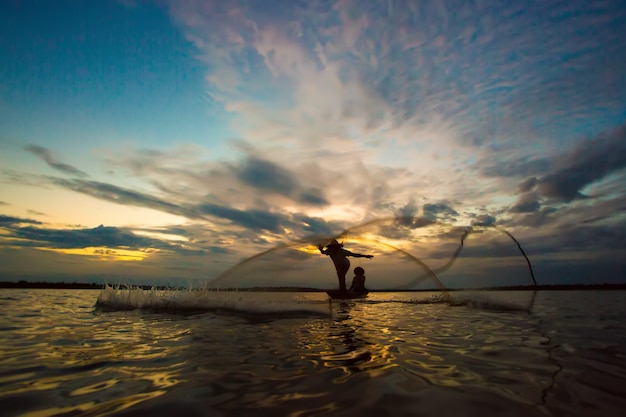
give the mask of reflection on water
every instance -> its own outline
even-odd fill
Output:
[[[4,408],[11,413],[19,411],[28,416],[49,416],[77,410],[89,415],[115,412],[164,394],[169,388],[183,381],[180,371],[182,361],[175,356],[189,331],[182,322],[174,322],[167,317],[136,312],[113,313],[104,315],[93,313],[94,291],[66,291],[12,290],[12,300],[1,298],[3,308],[8,313],[3,320],[10,325],[10,331],[3,332],[1,349],[2,367],[0,378]]]
[[[4,415],[49,416],[63,414],[96,415],[210,415],[214,414],[333,415],[379,414],[384,415],[618,415],[626,404],[626,308],[626,293],[590,292],[541,292],[533,302],[533,293],[455,293],[447,304],[433,294],[413,293],[371,293],[367,300],[327,302],[324,294],[259,294],[247,314],[244,301],[237,300],[239,311],[212,309],[207,311],[158,313],[148,310],[100,311],[93,308],[98,291],[3,290],[0,295],[0,401]]]
[[[321,358],[327,366],[344,366],[353,372],[357,372],[367,369],[367,365],[376,362],[377,354],[380,349],[380,347],[365,339],[359,333],[350,313],[354,303],[346,302],[338,302],[339,306],[336,311],[336,315],[333,322],[329,327],[329,333],[327,338],[328,344],[328,350],[320,352]]]

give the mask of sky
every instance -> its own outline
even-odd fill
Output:
[[[297,285],[325,288],[337,286],[332,264],[314,245],[339,234],[346,249],[376,255],[371,260],[352,262],[364,268],[371,288],[413,288],[430,269],[445,286],[530,284],[525,259],[504,230],[516,238],[531,261],[538,284],[626,282],[626,3],[618,1],[292,1],[125,0],[121,1],[1,1],[0,7],[0,280],[115,282],[199,285],[218,281],[222,286]],[[471,232],[455,265],[444,271],[465,232]]]

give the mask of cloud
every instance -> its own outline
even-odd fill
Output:
[[[604,49],[621,50],[623,43],[606,22],[620,23],[608,4],[594,9],[593,17],[582,19],[590,11],[583,5],[571,6],[580,13],[571,14],[570,6],[534,4],[531,12],[521,14],[513,3],[497,11],[472,2],[451,8],[429,4],[338,1],[310,6],[295,2],[264,7],[250,1],[216,2],[170,2],[170,12],[207,67],[207,92],[232,118],[232,129],[240,140],[256,144],[263,152],[248,155],[242,166],[238,166],[239,182],[289,198],[295,203],[321,206],[348,199],[355,211],[380,214],[391,207],[405,204],[418,189],[427,202],[453,197],[491,204],[498,194],[494,178],[544,176],[553,169],[552,157],[560,146],[597,117],[597,109],[605,105],[612,112],[620,112],[615,99],[623,89],[620,57],[601,61]],[[294,182],[297,161],[314,161],[325,171],[336,171],[342,179],[337,182],[320,175],[310,194],[307,181]],[[589,77],[597,88],[581,93],[577,87]],[[390,175],[386,169],[406,166],[405,175]],[[568,124],[568,107],[576,117]],[[571,23],[582,30],[572,35]],[[258,167],[266,176],[253,174]],[[543,30],[552,34],[547,42]],[[597,62],[608,62],[606,70]],[[542,29],[528,32],[528,26]]]
[[[521,156],[517,153],[511,152],[507,152],[502,158],[498,158],[497,161],[493,162],[493,155],[490,155],[487,160],[481,161],[479,164],[481,174],[488,177],[525,177],[531,175],[538,175],[549,171],[552,163],[551,159],[542,157],[534,159],[527,156]],[[527,184],[522,183],[520,186],[521,187]]]
[[[191,248],[213,253],[241,242],[249,250],[269,247],[279,240],[318,234],[329,235],[371,219],[399,216],[403,232],[444,222],[466,225],[506,225],[539,238],[550,231],[565,230],[565,224],[614,224],[623,218],[624,171],[624,133],[597,133],[622,122],[626,56],[620,30],[625,17],[610,2],[597,5],[535,2],[521,14],[519,5],[510,2],[496,9],[478,2],[381,2],[377,1],[285,2],[170,0],[168,11],[204,65],[210,116],[218,129],[199,145],[187,144],[171,149],[110,149],[106,161],[112,177],[87,180],[84,172],[58,161],[47,148],[30,144],[25,149],[70,178],[32,176],[31,185],[57,187],[121,205],[147,208],[180,216],[177,233],[164,228],[158,240],[186,238]],[[4,171],[2,178],[25,185],[29,176]],[[594,138],[567,152],[584,135]],[[215,144],[227,130],[229,143]],[[609,239],[611,235],[598,233],[596,237]]]
[[[412,218],[416,216],[419,210],[418,206],[417,205],[413,199],[411,199],[403,206],[397,209],[395,214],[399,217],[406,218]]]
[[[200,150],[185,152],[177,148],[166,152],[155,152],[127,150],[122,155],[110,155],[107,160],[116,170],[130,171],[132,175],[157,188],[160,195],[169,202],[185,208],[207,202],[221,206],[230,206],[242,210],[261,207],[270,208],[275,212],[289,211],[306,213],[310,210],[323,210],[335,204],[346,206],[346,212],[361,211],[373,216],[384,211],[387,216],[391,207],[390,202],[403,198],[403,192],[397,192],[396,185],[389,182],[397,180],[402,188],[411,177],[405,169],[396,169],[372,165],[368,167],[348,155],[341,159],[337,158],[337,166],[323,168],[319,162],[327,159],[328,155],[312,159],[305,158],[283,157],[280,151],[271,152],[258,150],[245,142],[238,141],[234,143],[243,154],[234,161],[209,161],[199,158]]]
[[[536,208],[536,204],[530,207],[536,209],[532,211],[515,211],[514,207],[510,207],[502,212],[512,212],[513,216],[502,215],[499,224],[506,227],[516,227],[521,226],[526,227],[541,228],[534,233],[542,233],[546,230],[550,230],[554,233],[560,233],[557,228],[568,228],[571,224],[586,225],[599,225],[623,228],[624,220],[624,213],[626,213],[626,198],[622,192],[618,193],[611,192],[591,198],[576,200],[567,204],[558,204]],[[526,194],[521,194],[520,199],[530,195],[529,204],[534,204],[533,192]],[[618,177],[615,181],[620,182]]]
[[[0,226],[9,226],[17,224],[42,224],[42,222],[35,220],[31,219],[27,219],[16,217],[4,215],[0,215]]]
[[[322,190],[318,188],[310,188],[304,190],[299,194],[298,201],[303,204],[315,206],[324,206],[329,205],[329,201],[325,198],[323,194],[324,194]]]
[[[535,177],[530,177],[519,184],[519,191],[522,192],[526,192],[530,191],[535,187],[539,180]]]
[[[136,235],[131,232],[115,227],[105,227],[101,225],[95,228],[89,229],[47,229],[31,227],[24,227],[13,230],[13,236],[34,242],[34,244],[57,248],[75,248],[98,247],[121,248],[147,248],[163,245],[156,240]]]
[[[140,192],[106,183],[79,179],[69,180],[58,178],[48,177],[49,181],[58,186],[103,200],[118,204],[143,207],[185,217],[194,220],[206,220],[225,219],[231,221],[235,225],[249,229],[251,233],[265,230],[275,233],[283,233],[285,228],[295,229],[294,232],[328,230],[331,223],[308,216],[295,213],[286,213],[278,211],[263,210],[257,207],[244,210],[201,200],[195,203],[188,201],[178,204]],[[302,220],[309,220],[306,224]]]
[[[6,218],[9,216],[0,216],[0,226],[4,227],[9,237],[19,239],[8,241],[0,238],[0,244],[5,245],[41,248],[68,249],[81,249],[93,247],[98,247],[116,249],[128,249],[144,251],[152,249],[159,249],[174,252],[180,255],[201,255],[206,252],[202,247],[191,248],[175,242],[138,235],[128,228],[109,227],[101,225],[95,228],[69,229],[53,228],[45,228],[30,226],[18,227],[18,223],[30,223],[42,226],[42,222],[13,218]],[[231,253],[227,248],[222,248],[220,253]],[[208,252],[214,252],[214,248],[208,248]]]
[[[48,164],[52,168],[63,173],[80,177],[86,177],[89,175],[84,172],[68,164],[58,161],[52,154],[50,150],[44,147],[36,145],[28,145],[24,147],[24,149],[38,157]]]
[[[566,202],[582,197],[581,190],[586,186],[604,178],[614,172],[622,170],[626,167],[626,126],[622,126],[614,131],[604,134],[593,140],[584,142],[573,151],[555,162],[560,168],[539,180],[536,186],[539,193],[544,196]]]
[[[184,148],[180,147],[168,151],[140,150],[127,150],[122,154],[109,156],[106,161],[116,170],[128,171],[156,188],[170,199],[178,199],[202,201],[209,195],[218,203],[234,203],[240,206],[258,205],[259,200],[277,207],[285,205],[298,206],[321,207],[330,204],[326,193],[329,187],[316,172],[320,170],[315,161],[300,161],[293,158],[277,163],[247,143],[240,141],[231,142],[244,156],[235,153],[236,161],[214,161],[201,159],[202,150],[196,147]]]
[[[511,212],[516,213],[524,213],[535,212],[539,210],[541,206],[539,201],[539,197],[536,193],[532,192],[528,192],[523,194],[519,196],[518,200],[510,209]]]
[[[602,134],[593,139],[582,142],[574,150],[553,159],[552,164],[554,168],[544,176],[533,176],[529,177],[519,184],[519,189],[522,194],[517,202],[512,208],[512,212],[527,212],[539,210],[540,205],[539,198],[543,197],[560,202],[568,203],[576,199],[586,198],[581,191],[587,186],[601,180],[614,173],[618,173],[626,167],[626,126],[621,126],[616,129]]]
[[[537,208],[535,210],[521,211],[517,211],[524,214],[522,215],[501,223],[505,226],[521,226],[538,228],[546,226],[559,220],[563,220],[554,215],[554,214],[560,211],[553,207]],[[533,204],[530,208],[535,208]]]
[[[49,181],[56,185],[66,189],[85,194],[103,200],[119,204],[149,208],[172,214],[179,215],[190,218],[198,218],[198,215],[175,204],[164,201],[160,199],[144,193],[106,183],[95,181],[74,179],[70,180],[52,177],[48,177]]]
[[[423,205],[424,216],[429,219],[441,219],[447,221],[456,221],[455,215],[456,217],[459,213],[448,205],[444,203],[438,203],[434,204],[428,203]]]
[[[471,223],[472,226],[490,226],[495,224],[496,220],[497,219],[493,216],[485,214],[483,214],[476,216],[476,217]]]
[[[201,213],[230,220],[236,224],[254,230],[267,230],[271,232],[278,233],[283,232],[283,227],[290,223],[286,216],[279,214],[261,210],[254,209],[246,211],[209,203],[205,203],[196,206],[194,209]]]
[[[274,192],[285,195],[290,195],[297,186],[294,177],[291,173],[271,162],[253,158],[248,158],[240,169],[237,175],[244,183],[256,188]]]
[[[541,239],[535,239],[529,246],[534,253],[543,253],[553,251],[564,253],[586,252],[588,257],[592,257],[602,258],[604,252],[626,249],[626,229],[622,227],[617,227],[602,225],[565,225],[561,227],[555,232],[547,234]]]
[[[369,72],[374,61],[385,62],[393,57],[389,55],[364,59],[366,53],[385,54],[359,39],[365,36],[379,40],[384,28],[368,23],[376,19],[377,13],[352,17],[360,9],[349,10],[341,4],[327,8],[303,8],[295,3],[281,5],[281,13],[275,13],[274,7],[261,8],[250,2],[239,2],[209,6],[193,3],[172,2],[172,12],[176,20],[180,22],[190,40],[197,46],[208,66],[209,93],[237,116],[242,133],[251,133],[269,143],[294,141],[308,147],[320,147],[333,142],[344,147],[353,146],[347,136],[351,131],[367,135],[385,127],[394,127],[392,108],[377,84],[384,82],[384,73],[390,70],[388,66],[379,68],[383,73]]]
[[[329,205],[328,201],[324,198],[323,193],[319,188],[302,189],[300,185],[296,174],[270,161],[252,157],[248,157],[236,170],[235,175],[240,179],[242,183],[256,189],[281,195],[295,199],[298,203],[320,206]]]
[[[62,249],[71,249],[93,247],[101,247],[125,249],[145,249],[149,248],[172,249],[177,248],[179,252],[181,247],[166,242],[137,235],[127,229],[101,226],[91,229],[54,229],[29,226],[18,227],[18,223],[30,223],[40,225],[44,223],[36,221],[12,218],[6,218],[9,216],[1,216],[0,221],[11,237],[21,239],[17,241],[11,240],[10,245]]]
[[[295,214],[293,217],[293,223],[302,227],[304,231],[312,235],[321,235],[332,236],[341,230],[342,226],[339,222],[333,221],[328,221],[324,219],[303,214]]]

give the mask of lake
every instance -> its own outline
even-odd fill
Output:
[[[325,293],[301,293],[117,290],[110,288],[103,290],[64,290],[0,289],[0,407],[3,416],[106,415],[273,416],[619,416],[626,411],[626,291],[495,291],[451,292],[449,298],[433,292],[371,293],[365,300],[329,302]]]

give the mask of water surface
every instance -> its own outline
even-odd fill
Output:
[[[626,291],[473,292],[456,292],[448,302],[435,293],[373,293],[365,300],[329,303],[324,293],[174,292],[105,290],[0,290],[0,402],[3,416],[104,415],[244,415],[337,416],[368,415],[451,416],[621,416],[626,406]]]

